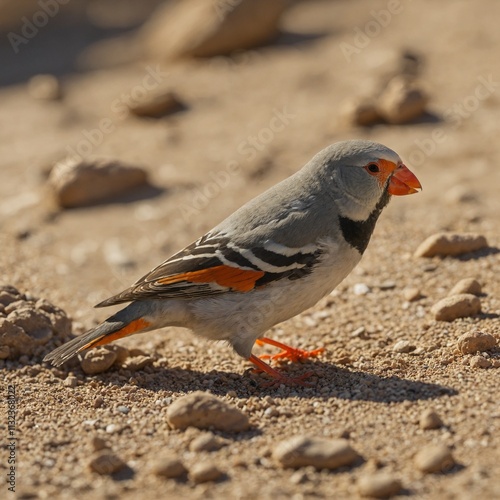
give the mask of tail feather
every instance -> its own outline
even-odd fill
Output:
[[[139,318],[129,322],[121,321],[110,321],[116,318],[111,318],[103,323],[80,336],[64,344],[45,356],[44,361],[50,362],[55,366],[60,366],[75,356],[82,351],[95,347],[107,344],[118,339],[138,332],[150,326],[150,323],[142,318]]]

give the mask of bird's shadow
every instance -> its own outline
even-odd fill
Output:
[[[324,400],[333,399],[340,399],[356,401],[370,401],[380,403],[393,403],[433,399],[445,396],[451,396],[459,394],[455,389],[438,384],[402,378],[394,375],[381,376],[368,372],[351,370],[328,363],[316,361],[308,364],[289,365],[286,375],[292,377],[299,376],[305,372],[313,372],[309,386],[303,386],[299,384],[268,386],[269,379],[261,374],[250,373],[240,374],[234,372],[213,370],[208,373],[192,369],[166,368],[149,366],[144,370],[133,375],[138,387],[151,391],[171,390],[175,392],[188,392],[197,390],[208,391],[216,395],[225,396],[230,391],[235,392],[238,398],[246,398],[250,396],[268,396],[284,399],[291,398],[311,399],[319,397]],[[119,370],[115,372],[109,372],[96,376],[106,384],[125,385],[128,373],[119,377],[123,373]],[[315,372],[322,375],[315,377]]]

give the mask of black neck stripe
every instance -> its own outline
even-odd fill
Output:
[[[382,210],[388,203],[390,199],[389,192],[385,191],[374,209],[370,214],[366,220],[360,221],[355,221],[347,217],[339,216],[339,222],[342,234],[345,240],[354,248],[363,254],[367,247],[379,216]]]

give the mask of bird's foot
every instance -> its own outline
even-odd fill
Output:
[[[320,348],[312,350],[305,350],[291,347],[287,345],[265,337],[262,337],[255,342],[260,345],[268,344],[280,348],[281,352],[273,355],[265,354],[259,356],[260,359],[283,360],[287,359],[293,362],[297,362],[311,357],[315,357],[324,352],[325,348]]]
[[[258,371],[268,373],[272,378],[272,380],[268,382],[261,382],[262,387],[275,387],[282,384],[292,386],[300,385],[306,387],[311,387],[314,385],[307,382],[306,379],[312,376],[310,372],[297,377],[290,377],[276,370],[263,361],[258,357],[252,354],[248,359],[257,366]]]

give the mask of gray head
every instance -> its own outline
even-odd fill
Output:
[[[406,167],[397,153],[385,146],[375,142],[363,140],[353,140],[335,143],[318,153],[305,168],[321,182],[326,190],[334,199],[341,215],[354,220],[365,220],[373,211],[384,196],[389,199],[391,195],[402,195],[414,193],[421,188],[419,181]]]

